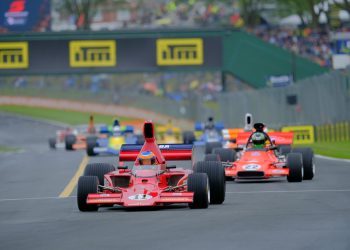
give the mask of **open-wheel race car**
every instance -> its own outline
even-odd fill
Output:
[[[267,133],[263,131],[264,125],[261,123],[254,124],[255,132],[245,132],[238,135],[237,142],[240,145],[244,144],[242,151],[237,154],[237,160],[229,160],[231,154],[231,159],[234,159],[233,154],[230,149],[222,149],[218,151],[217,155],[207,155],[205,160],[210,161],[216,160],[222,162],[225,167],[225,174],[228,179],[267,179],[275,177],[287,177],[288,182],[300,182],[303,180],[309,180],[313,179],[315,171],[314,156],[312,149],[308,148],[292,148],[291,145],[293,142],[293,132],[273,132]],[[262,138],[261,147],[254,146],[255,140],[260,137]]]
[[[120,163],[116,171],[113,165],[101,163],[95,164],[88,164],[85,170],[84,175],[80,177],[78,182],[77,197],[78,207],[80,211],[97,211],[99,207],[118,205],[125,207],[151,207],[182,203],[188,204],[190,208],[207,208],[209,204],[220,204],[224,202],[225,198],[225,176],[224,169],[221,163],[211,162],[197,162],[194,167],[194,170],[188,169],[178,168],[174,165],[169,165],[166,161],[186,161],[190,162],[192,158],[192,145],[180,144],[157,145],[154,133],[154,126],[152,122],[145,122],[143,130],[145,141],[144,145],[123,145],[120,151],[119,158]],[[150,162],[141,161],[146,153],[153,156]],[[132,167],[128,168],[124,162],[129,162],[134,161]]]

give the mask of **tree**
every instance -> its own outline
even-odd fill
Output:
[[[108,2],[113,2],[117,4],[125,3],[125,0],[84,0],[59,0],[57,1],[58,7],[58,9],[70,15],[74,15],[75,17],[75,24],[78,29],[85,30],[89,30],[92,20],[96,13],[98,8],[98,6],[102,6],[104,4]]]
[[[328,15],[329,10],[328,1],[326,0],[277,0],[277,3],[282,10],[285,14],[297,14],[300,18],[302,22],[303,25],[306,25],[309,16],[310,20],[310,25],[314,27],[318,26],[319,24],[319,19],[322,13]]]
[[[248,26],[254,26],[260,23],[261,13],[263,9],[265,4],[272,1],[262,0],[240,0],[239,2],[241,11],[241,15],[244,20],[245,24]]]
[[[346,11],[350,14],[350,0],[333,0],[333,4],[338,7],[338,8]]]

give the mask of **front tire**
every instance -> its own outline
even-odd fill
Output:
[[[76,142],[76,136],[71,134],[72,135],[66,135],[65,138],[65,146],[66,150],[74,150],[73,147],[73,146]]]
[[[87,204],[87,200],[88,194],[95,194],[98,192],[98,188],[99,182],[97,177],[95,176],[81,176],[79,179],[78,183],[77,192],[77,201],[79,210],[83,212],[93,211],[97,211],[98,210],[98,206],[93,204]]]
[[[111,172],[115,171],[115,167],[113,165],[106,163],[91,163],[87,165],[84,172],[84,176],[94,176],[98,177],[99,182],[102,186],[104,183],[104,175]]]
[[[235,151],[231,149],[221,148],[215,148],[213,151],[213,153],[219,155],[222,162],[232,162],[236,161],[236,153]]]
[[[195,172],[198,173],[205,173],[207,174],[209,179],[210,193],[210,203],[213,204],[221,204],[224,202],[226,189],[225,174],[224,168],[221,163],[222,162],[208,162],[200,161],[202,162],[197,162],[194,167]]]
[[[205,155],[204,161],[207,161],[205,162],[210,161],[221,162],[221,159],[219,155],[215,154],[209,154]]]
[[[192,209],[201,209],[208,208],[210,197],[210,189],[209,185],[208,176],[204,173],[193,173],[188,176],[187,184],[188,186],[188,191],[190,192],[194,192],[194,194],[193,203],[189,203],[189,207]]]
[[[304,173],[303,179],[306,180],[312,180],[314,176],[315,171],[314,160],[314,154],[312,149],[310,148],[296,148],[292,150],[294,151],[293,152],[302,154],[303,167]]]
[[[56,138],[49,138],[49,148],[52,149],[56,149]]]
[[[205,154],[211,154],[215,148],[222,148],[222,143],[220,142],[207,142],[205,145]]]
[[[291,153],[287,155],[287,166],[289,169],[289,174],[287,177],[288,182],[302,182],[303,178],[303,170],[302,155],[299,153]]]
[[[183,134],[183,140],[184,144],[193,144],[195,141],[195,135],[193,131],[184,131]]]
[[[97,138],[95,137],[88,137],[86,141],[86,151],[88,156],[96,156],[96,152],[95,154],[94,149],[97,145]]]

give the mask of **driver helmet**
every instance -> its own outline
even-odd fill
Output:
[[[257,132],[252,135],[252,142],[254,147],[259,148],[263,148],[265,146],[266,138],[264,134],[260,132]]]
[[[116,137],[117,136],[121,134],[121,130],[120,126],[114,126],[113,129],[113,133]]]
[[[140,153],[138,160],[140,165],[151,165],[155,164],[156,160],[156,158],[153,152],[149,151],[144,151]]]

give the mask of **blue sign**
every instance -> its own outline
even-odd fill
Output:
[[[0,0],[0,31],[5,32],[9,31],[12,32],[41,31],[46,31],[50,29],[50,0]]]

